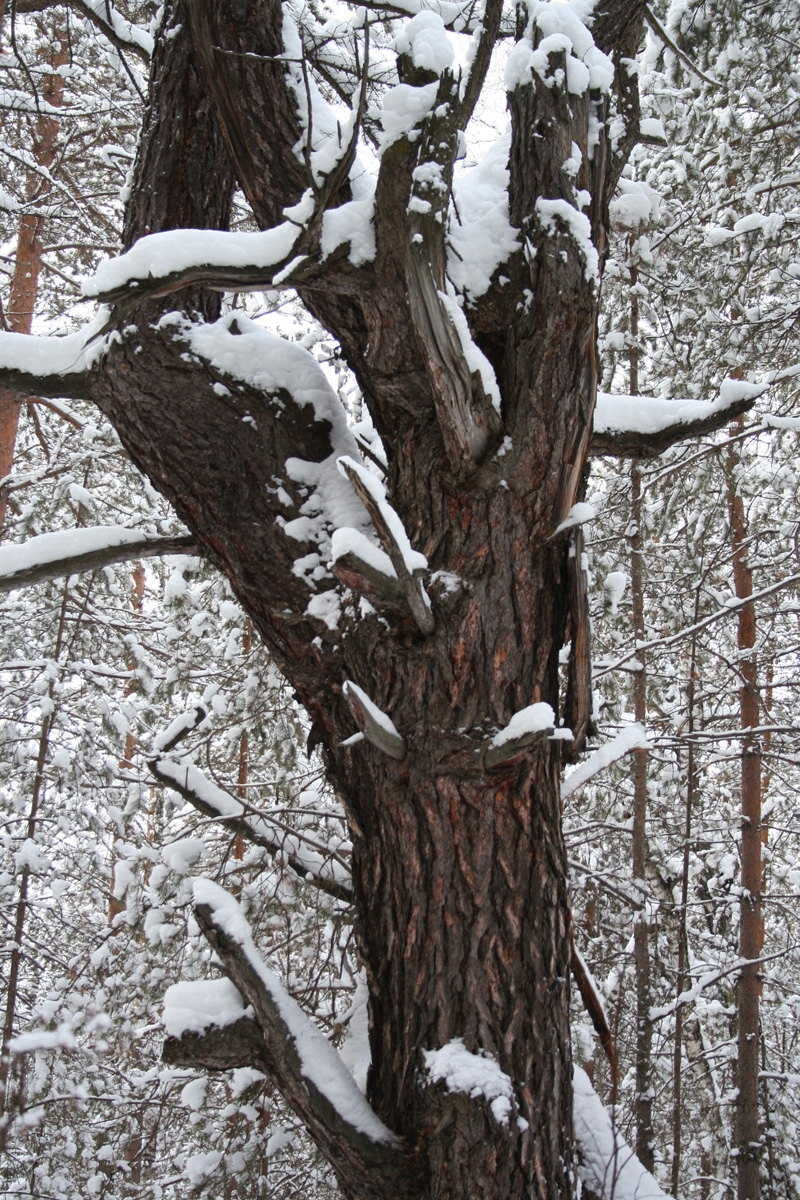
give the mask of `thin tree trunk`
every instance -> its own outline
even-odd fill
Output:
[[[679,918],[676,996],[680,996],[685,989],[688,976],[688,935],[687,924],[689,875],[693,812],[697,790],[697,771],[694,742],[692,738],[695,722],[695,697],[697,638],[696,633],[692,639],[687,690],[688,730],[688,748],[687,781],[683,849],[681,897]],[[682,1047],[684,1008],[680,1006],[676,1008],[673,1056],[673,1107],[672,1120],[673,1150],[670,1191],[677,1197],[680,1174],[682,1146]],[[695,596],[695,610],[693,623],[696,625],[699,607],[699,588]]]
[[[741,893],[739,949],[741,959],[749,964],[742,967],[737,994],[738,1035],[738,1089],[736,1107],[736,1145],[739,1200],[757,1200],[760,1189],[761,1146],[758,1099],[760,975],[757,961],[764,947],[761,908],[762,869],[761,788],[761,746],[759,737],[755,735],[743,738],[741,762],[741,805],[742,827],[741,860]],[[743,501],[736,484],[740,458],[736,443],[731,441],[725,457],[728,510],[731,534],[734,585],[737,598],[745,599],[753,594],[752,577],[748,561],[748,530]],[[758,727],[760,718],[760,697],[757,678],[756,621],[754,604],[746,604],[738,612],[738,634],[741,725],[743,729]],[[742,421],[732,428],[732,435],[741,431]]]
[[[0,1052],[0,1154],[4,1151],[7,1142],[11,1117],[11,1099],[9,1095],[11,1056],[8,1046],[14,1034],[19,994],[25,923],[28,907],[30,868],[25,864],[21,874],[14,921],[14,940],[11,949]],[[42,719],[34,779],[26,828],[26,839],[34,840],[38,829],[38,816],[44,788],[44,771],[53,719],[52,712]],[[54,657],[58,662],[63,642],[68,595],[66,583],[63,590]],[[55,683],[51,681],[46,695],[52,704]]]
[[[31,210],[23,214],[19,220],[15,266],[5,312],[7,329],[12,332],[30,334],[42,257],[42,240],[45,218],[36,211],[36,207],[49,192],[51,186],[41,174],[30,172],[25,197]],[[0,530],[4,524],[9,492],[2,482],[12,470],[22,401],[19,393],[0,387]],[[38,165],[49,170],[55,159],[59,120],[41,113],[36,120],[33,144],[33,155]],[[60,107],[63,100],[63,79],[57,69],[68,61],[66,45],[51,54],[52,73],[45,76],[42,87],[42,100],[51,107]]]
[[[647,829],[647,751],[638,749],[634,754],[633,866],[634,882],[643,898],[635,917],[634,934],[634,957],[636,984],[637,1027],[636,1050],[636,1153],[643,1165],[651,1172],[655,1165],[652,1126],[652,1027],[649,1017],[651,1003],[650,984],[649,912],[647,902],[646,865],[648,857]],[[638,460],[634,460],[631,469],[631,590],[637,658],[641,665],[634,675],[634,719],[645,727],[647,716],[647,678],[644,652],[637,648],[645,641],[641,527],[642,517],[641,472]],[[638,349],[638,298],[635,289],[639,274],[633,264],[630,270],[632,290],[630,300],[630,395],[639,394]]]

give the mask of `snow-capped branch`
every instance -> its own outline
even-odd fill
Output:
[[[290,870],[302,880],[313,885],[336,899],[352,904],[353,896],[347,863],[318,842],[310,845],[307,837],[275,820],[254,812],[250,807],[212,782],[198,768],[187,762],[158,757],[147,764],[155,778],[181,795],[199,811],[281,859]]]
[[[555,715],[552,708],[549,704],[541,702],[526,707],[515,714],[504,728],[500,731],[488,742],[484,751],[484,765],[487,771],[495,770],[518,761],[530,748],[534,742],[552,733],[555,726]]]
[[[755,401],[769,387],[726,379],[716,401],[674,400],[641,396],[616,396],[598,393],[594,417],[594,424],[589,450],[591,456],[610,456],[648,459],[655,458],[677,442],[714,432],[752,408]]]
[[[252,1006],[264,1040],[265,1062],[283,1095],[335,1170],[360,1181],[359,1194],[370,1200],[385,1200],[386,1196],[405,1194],[405,1184],[398,1186],[406,1167],[404,1153],[397,1138],[376,1116],[333,1046],[297,1005],[258,954],[248,924],[235,900],[210,880],[198,879],[194,883],[195,916],[203,933],[243,998]]]
[[[601,1042],[614,1080],[618,1080],[618,1058],[616,1046],[608,1021],[604,1005],[594,979],[581,953],[574,942],[574,933],[570,930],[571,971],[586,1011]]]
[[[402,761],[406,755],[406,744],[389,717],[373,703],[363,690],[351,681],[345,681],[342,690],[358,725],[367,741],[396,761]]]
[[[384,488],[378,479],[349,457],[344,457],[339,460],[340,467],[369,514],[382,545],[391,562],[404,593],[411,613],[421,632],[427,636],[434,631],[435,622],[421,576],[428,566],[424,557],[411,549],[407,536],[397,515],[385,499]]]
[[[169,554],[198,554],[197,544],[191,536],[164,538],[142,537],[140,530],[123,527],[91,527],[44,534],[17,545],[8,545],[0,548],[0,593],[71,575],[95,570],[118,563]]]
[[[17,0],[16,7],[17,14],[39,12],[50,8],[67,6],[94,25],[116,49],[133,53],[147,66],[153,49],[153,39],[149,32],[128,20],[107,0]]]
[[[638,724],[632,724],[593,753],[572,772],[563,782],[561,788],[562,801],[568,798],[602,770],[634,750],[647,750],[651,747],[643,727]]]

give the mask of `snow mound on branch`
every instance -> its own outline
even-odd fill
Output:
[[[457,219],[451,219],[448,235],[448,252],[447,273],[455,288],[473,298],[481,297],[488,289],[495,271],[519,248],[519,232],[509,222],[509,175],[508,164],[511,141],[510,126],[488,152],[480,163],[454,181],[453,190]]]
[[[99,309],[95,319],[75,333],[64,336],[32,336],[28,334],[5,332],[0,333],[0,366],[39,377],[51,375],[66,375],[83,372],[106,353],[113,335],[99,336],[109,320],[110,309],[104,306]]]
[[[0,578],[7,578],[21,571],[108,548],[120,547],[145,541],[148,535],[144,529],[124,526],[97,526],[93,527],[61,530],[39,535],[21,543],[0,547]],[[41,340],[24,335],[31,341]]]
[[[490,747],[499,747],[510,741],[514,741],[525,736],[554,729],[556,722],[554,711],[549,703],[540,702],[529,706],[515,713],[507,725],[492,738],[490,743]]]
[[[722,383],[718,398],[714,401],[687,399],[665,399],[656,397],[616,395],[598,392],[594,418],[594,431],[600,433],[627,432],[645,434],[657,433],[676,425],[687,424],[713,415],[743,399],[756,398],[766,390],[767,385],[729,379]]]
[[[513,1086],[511,1079],[504,1073],[491,1055],[484,1051],[478,1054],[467,1051],[462,1038],[456,1038],[438,1050],[422,1051],[430,1083],[444,1082],[448,1091],[465,1093],[474,1099],[481,1097],[488,1101],[493,1115],[499,1124],[508,1123],[512,1112]]]
[[[573,1070],[574,1127],[579,1159],[578,1173],[582,1182],[603,1200],[660,1200],[671,1200],[654,1178],[643,1166],[616,1129],[611,1117],[596,1094],[586,1073],[576,1065]]]
[[[179,1038],[186,1032],[201,1033],[210,1027],[224,1027],[244,1017],[252,1017],[252,1009],[246,1005],[241,993],[228,978],[182,982],[170,986],[165,993],[162,1021],[168,1036]]]
[[[439,75],[452,66],[455,55],[453,46],[446,32],[442,18],[439,14],[429,11],[421,11],[406,23],[402,31],[393,42],[396,53],[410,56],[416,68],[432,71]]]
[[[585,20],[590,15],[593,5],[588,5],[582,0],[554,4],[534,0],[529,6],[531,18],[523,39],[516,43],[509,56],[506,68],[505,83],[507,92],[530,83],[534,71],[548,88],[565,83],[570,94],[581,95],[588,89],[609,92],[614,78],[614,64],[595,44]],[[565,55],[566,72],[557,66],[551,71],[550,55]],[[534,29],[540,36],[537,46],[533,49]]]

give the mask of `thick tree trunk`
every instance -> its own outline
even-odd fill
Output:
[[[287,535],[286,520],[309,510],[288,463],[322,464],[336,451],[331,423],[286,389],[256,386],[199,354],[190,338],[215,312],[214,297],[197,289],[158,305],[132,290],[115,316],[119,335],[86,375],[87,394],[113,422],[133,460],[172,503],[208,557],[221,569],[305,707],[350,821],[357,932],[369,983],[372,1062],[367,1098],[399,1142],[365,1144],[293,1075],[268,996],[257,1010],[267,1059],[353,1200],[403,1196],[456,1200],[565,1200],[573,1194],[569,1009],[569,912],[559,793],[560,742],[540,733],[487,755],[488,742],[521,710],[542,702],[559,712],[559,655],[569,619],[575,645],[587,646],[584,609],[572,613],[575,562],[558,527],[579,495],[596,397],[595,328],[609,196],[637,134],[638,92],[625,63],[637,50],[644,4],[604,0],[592,32],[619,64],[613,93],[568,91],[563,48],[552,51],[546,80],[537,72],[511,92],[510,211],[521,245],[507,265],[511,286],[497,284],[468,318],[498,377],[502,413],[495,410],[467,361],[444,302],[444,228],[456,146],[478,90],[443,72],[430,118],[383,153],[376,192],[376,260],[356,269],[340,254],[324,263],[317,244],[323,213],[317,209],[293,249],[306,255],[297,286],[302,299],[340,341],[387,451],[387,493],[414,546],[427,557],[431,609],[421,613],[396,596],[364,613],[354,572],[320,570],[320,585],[342,609],[335,626],[314,615],[315,591],[295,566],[318,550]],[[275,0],[172,0],[153,56],[150,99],[125,226],[126,246],[143,234],[178,227],[225,228],[235,176],[262,227],[276,224],[305,191],[332,207],[350,199],[346,170],[312,182],[303,164],[303,131],[281,53],[282,8]],[[507,1097],[476,1088],[449,1091],[425,1057],[452,1044],[479,1069],[493,1059]],[[368,740],[343,746],[354,730],[351,682],[362,688],[396,727],[384,751]],[[253,971],[201,903],[197,918],[239,987],[259,991]],[[227,318],[214,333],[235,364],[243,329]],[[432,76],[400,56],[398,72],[411,85],[429,85]],[[572,687],[576,731],[586,728],[585,687]],[[484,28],[495,31],[500,10],[489,0]],[[185,315],[157,319],[178,304]],[[530,48],[543,37],[532,24]]]

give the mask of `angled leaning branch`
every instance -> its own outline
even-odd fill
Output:
[[[264,1058],[281,1092],[351,1193],[355,1184],[364,1200],[385,1200],[386,1196],[405,1197],[413,1194],[407,1175],[407,1159],[397,1138],[375,1115],[333,1046],[310,1021],[257,954],[248,924],[235,900],[208,879],[194,881],[195,916],[206,939],[217,954],[226,973],[247,1003],[251,1004],[264,1041]]]
[[[196,555],[200,552],[194,538],[190,536],[167,538],[141,538],[114,545],[101,546],[91,549],[80,549],[80,543],[70,552],[59,552],[59,545],[66,547],[76,534],[94,534],[101,531],[89,528],[42,535],[19,545],[11,545],[0,548],[0,593],[22,588],[76,574],[93,571],[115,564],[170,554]]]

